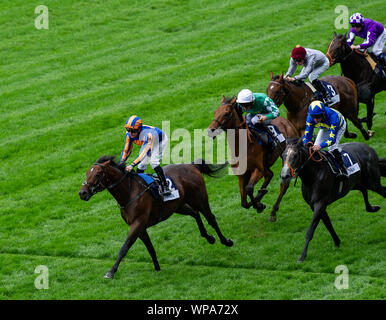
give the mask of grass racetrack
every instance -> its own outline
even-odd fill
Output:
[[[222,95],[232,96],[245,87],[257,92],[265,92],[271,69],[276,75],[287,70],[291,50],[297,44],[325,52],[334,32],[343,33],[349,30],[335,30],[336,6],[345,4],[351,13],[360,12],[366,17],[386,23],[384,1],[349,1],[280,1],[225,0],[78,1],[45,1],[49,11],[49,30],[37,30],[34,25],[36,1],[1,1],[0,58],[1,160],[0,177],[0,299],[386,299],[385,199],[375,193],[369,192],[370,203],[383,206],[377,213],[366,213],[361,192],[353,191],[327,208],[330,218],[342,242],[337,249],[323,223],[317,228],[304,264],[297,264],[312,214],[301,195],[301,180],[289,189],[283,200],[275,223],[268,222],[268,217],[279,191],[279,175],[282,165],[280,160],[272,167],[275,174],[263,202],[268,206],[262,214],[241,208],[237,177],[229,175],[220,179],[205,178],[212,210],[225,236],[234,240],[234,247],[228,248],[218,242],[210,246],[200,234],[193,218],[175,214],[168,220],[148,229],[162,270],[156,274],[149,255],[141,241],[135,243],[122,262],[113,280],[106,280],[102,277],[111,267],[129,231],[108,191],[97,194],[88,202],[80,201],[78,192],[88,169],[102,155],[120,155],[124,141],[124,123],[131,114],[138,114],[146,124],[161,127],[162,121],[169,120],[172,131],[183,127],[193,135],[194,129],[207,129]],[[375,149],[380,157],[386,157],[386,95],[383,91],[375,97],[374,136],[367,143]],[[34,271],[39,264],[49,268],[49,290],[37,290],[33,284],[37,276]],[[338,265],[346,265],[349,271],[349,289],[339,290],[333,285],[337,275],[334,271]],[[340,75],[340,65],[335,65],[324,75]],[[349,128],[358,134],[356,141],[365,142],[359,131],[349,121]],[[365,105],[360,104],[360,117],[365,116]],[[131,159],[138,154],[139,148],[135,146]],[[215,231],[204,221],[210,235]],[[286,115],[285,106],[280,106],[281,115]],[[180,142],[170,139],[172,148]]]

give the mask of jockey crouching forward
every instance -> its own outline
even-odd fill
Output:
[[[302,47],[298,45],[292,50],[291,55],[289,68],[286,74],[285,78],[290,81],[301,80],[308,78],[317,91],[323,95],[323,99],[327,104],[331,104],[331,98],[329,94],[326,90],[323,85],[318,78],[329,68],[330,64],[328,58],[321,52],[317,50]],[[295,73],[298,65],[302,65],[303,69],[301,70],[300,74],[292,78],[291,76]]]
[[[164,152],[167,146],[168,139],[165,133],[158,128],[146,125],[143,125],[142,121],[138,116],[132,115],[126,122],[125,127],[127,131],[125,138],[125,145],[121,155],[120,162],[125,162],[130,155],[132,151],[133,144],[141,146],[139,155],[130,165],[126,167],[126,171],[132,171],[137,164],[138,166],[137,173],[143,173],[146,169],[149,162],[152,168],[153,168],[161,182],[162,195],[169,195],[171,191],[168,186],[166,180],[162,167],[160,165]]]
[[[315,127],[320,129],[312,149],[314,151],[318,151],[323,148],[327,147],[328,151],[332,153],[339,165],[341,171],[337,176],[347,178],[348,176],[340,151],[339,143],[346,129],[346,123],[344,117],[337,111],[331,108],[325,107],[322,102],[316,100],[311,103],[306,122],[306,130],[303,139],[304,146],[311,141],[313,137],[313,131]]]
[[[249,126],[254,126],[258,129],[263,130],[268,135],[260,134],[260,139],[264,145],[271,147],[269,143],[269,139],[267,135],[271,136],[273,141],[277,140],[271,135],[269,130],[267,129],[266,124],[268,124],[274,119],[280,115],[279,108],[275,104],[272,99],[263,93],[252,93],[252,91],[248,89],[244,89],[239,92],[236,101],[241,107],[244,112],[249,112],[246,116],[246,120]]]

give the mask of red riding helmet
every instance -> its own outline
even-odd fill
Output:
[[[294,59],[305,59],[306,57],[306,52],[305,48],[304,48],[299,45],[298,45],[292,50],[291,57]]]

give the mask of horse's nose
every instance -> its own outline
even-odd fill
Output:
[[[83,189],[82,188],[79,192],[80,199],[85,200],[85,201],[89,200],[89,197],[87,191]]]

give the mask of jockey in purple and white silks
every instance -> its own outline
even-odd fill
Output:
[[[125,138],[125,145],[121,155],[120,162],[125,162],[130,155],[132,151],[133,144],[141,146],[140,152],[138,156],[131,164],[126,167],[126,171],[131,171],[138,165],[137,173],[143,173],[146,169],[149,162],[152,168],[153,168],[161,182],[162,194],[167,195],[171,193],[171,191],[168,186],[166,180],[162,167],[160,166],[163,154],[167,146],[168,139],[165,133],[158,128],[146,125],[143,125],[142,120],[137,116],[133,114],[126,122],[125,127],[127,131]]]
[[[308,77],[310,82],[312,83],[316,90],[322,94],[326,103],[331,103],[331,98],[327,91],[319,80],[318,78],[331,66],[328,59],[323,53],[318,50],[311,49],[307,48],[298,45],[292,50],[291,55],[289,68],[285,76],[286,79],[290,81],[300,80],[304,80]],[[298,65],[304,66],[299,75],[292,77],[296,70]]]
[[[372,47],[372,52],[379,60],[384,67],[386,64],[386,57],[383,53],[383,48],[386,41],[386,31],[384,27],[381,23],[364,17],[359,13],[354,13],[350,18],[351,30],[350,28],[347,44],[351,46],[352,49],[367,49]],[[356,36],[357,36],[366,40],[363,43],[358,45],[353,45],[354,40]]]

